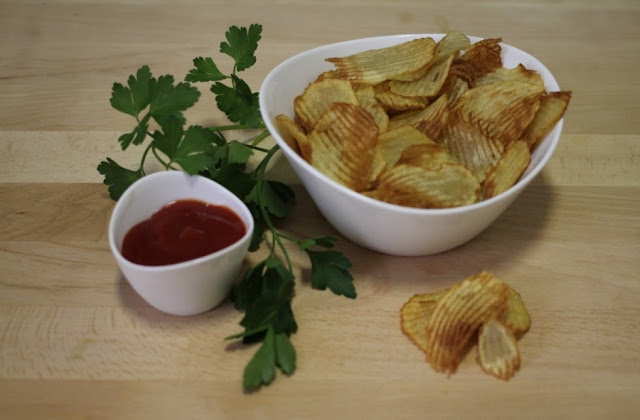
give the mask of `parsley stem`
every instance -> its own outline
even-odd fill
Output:
[[[254,138],[254,139],[251,144],[253,146],[257,146],[263,140],[270,135],[269,131],[268,130],[264,130],[264,131]]]
[[[276,243],[283,253],[287,264],[288,271],[293,272],[292,262],[284,244],[281,239],[280,235],[274,226],[264,206],[262,199],[260,198],[258,201],[259,210],[265,223],[271,232],[274,243],[271,253],[273,253]],[[267,154],[260,163],[256,171],[260,180],[257,184],[257,196],[262,197],[262,188],[264,176],[264,174],[270,160],[279,149],[280,148],[276,145],[269,150]]]
[[[165,163],[163,159],[161,158],[157,152],[157,150],[155,147],[151,147],[152,151],[152,152],[158,161],[168,170],[168,169],[172,169],[169,163]]]
[[[149,151],[152,147],[152,143],[150,143],[145,149],[141,158],[139,170],[142,175],[145,175],[144,167],[144,163],[146,160],[147,155]]]

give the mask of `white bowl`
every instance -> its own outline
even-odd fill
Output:
[[[161,311],[176,315],[192,315],[208,311],[223,301],[228,294],[248,249],[254,226],[254,220],[249,210],[244,203],[228,190],[210,179],[199,176],[191,176],[179,171],[166,171],[147,175],[130,186],[121,197],[114,208],[109,225],[109,243],[116,260],[124,276],[140,296],[151,305]],[[161,266],[147,266],[134,263],[123,257],[121,250],[123,240],[128,231],[135,225],[148,218],[163,206],[180,199],[196,199],[212,204],[226,206],[235,212],[245,224],[246,233],[239,241],[217,252],[185,262]]]
[[[503,212],[542,169],[553,153],[557,145],[563,125],[562,119],[554,129],[539,145],[532,156],[530,164],[517,184],[503,193],[490,199],[467,206],[447,209],[416,209],[384,203],[357,193],[328,178],[305,161],[289,147],[280,135],[274,121],[277,114],[285,114],[293,118],[293,101],[321,72],[333,69],[333,64],[326,62],[324,58],[345,56],[365,50],[386,47],[420,37],[429,36],[438,42],[445,34],[413,34],[365,38],[323,46],[296,55],[281,63],[268,74],[261,87],[259,98],[261,113],[267,127],[278,144],[298,177],[327,221],[346,238],[364,247],[386,254],[406,256],[426,255],[443,252],[463,244],[476,236],[486,228]],[[521,50],[501,43],[503,63],[508,69],[522,63],[525,67],[538,71],[541,75],[548,91],[559,91],[558,84],[547,68],[534,57]],[[469,37],[473,44],[482,38]]]

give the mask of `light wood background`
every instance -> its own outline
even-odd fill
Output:
[[[112,418],[240,418],[244,419],[295,418],[638,418],[640,414],[640,195],[640,2],[633,0],[353,1],[61,0],[54,1],[0,0],[0,418]],[[196,56],[218,56],[218,47],[229,25],[247,26],[254,22],[264,25],[256,65],[243,74],[255,91],[270,69],[293,54],[324,44],[361,37],[402,33],[437,33],[455,29],[480,37],[499,37],[539,58],[553,72],[562,88],[574,91],[559,149],[539,177],[489,229],[463,247],[435,256],[403,258],[380,255],[342,240],[338,247],[350,257],[359,297],[353,301],[309,289],[303,255],[293,253],[299,276],[293,307],[300,329],[292,338],[298,352],[298,369],[290,378],[280,374],[272,385],[252,394],[241,391],[242,370],[256,349],[222,340],[239,329],[240,314],[228,302],[203,315],[185,318],[163,315],[143,302],[120,275],[108,248],[106,228],[113,205],[95,168],[108,155],[124,165],[135,165],[139,152],[118,150],[117,136],[132,128],[132,121],[109,107],[111,83],[124,81],[144,63],[157,75],[172,74],[181,80]],[[507,383],[482,373],[471,352],[451,377],[432,372],[419,351],[399,331],[399,308],[414,293],[437,290],[486,268],[520,291],[534,321],[520,345],[523,368]],[[301,236],[334,233],[300,186],[295,186],[299,203],[281,228]],[[224,123],[205,87],[202,99],[186,116],[199,124]],[[286,163],[280,160],[271,175],[296,183]],[[261,256],[250,255],[248,265]]]

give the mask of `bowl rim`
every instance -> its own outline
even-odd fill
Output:
[[[409,215],[454,215],[488,207],[522,191],[544,168],[555,151],[559,142],[563,128],[564,116],[558,121],[554,127],[539,144],[553,136],[550,144],[538,163],[533,167],[512,186],[505,191],[493,197],[474,203],[457,207],[429,209],[409,207],[388,203],[374,199],[350,189],[325,175],[306,161],[288,145],[280,135],[275,125],[269,116],[264,92],[282,68],[287,66],[293,61],[301,59],[308,55],[314,55],[320,52],[354,44],[396,40],[392,45],[421,37],[443,37],[446,33],[409,33],[401,34],[366,37],[342,41],[315,47],[290,56],[271,70],[264,79],[259,92],[259,105],[263,120],[271,135],[287,157],[294,159],[296,163],[310,170],[311,174],[329,183],[343,193],[358,200],[362,200],[383,209],[399,212]],[[503,55],[506,49],[526,56],[542,70],[546,72],[550,80],[545,80],[545,85],[548,81],[554,89],[559,89],[558,83],[552,73],[540,60],[525,51],[504,42],[500,42]],[[487,38],[467,35],[470,40],[474,43]]]
[[[174,271],[195,266],[222,257],[236,249],[243,246],[244,243],[251,240],[254,228],[254,221],[250,211],[244,202],[233,193],[225,187],[212,179],[199,175],[190,175],[182,171],[176,170],[162,170],[145,175],[127,188],[118,200],[112,211],[110,218],[108,232],[110,248],[115,257],[120,263],[137,270],[143,270],[150,273],[170,270]],[[211,183],[224,194],[229,196],[231,200],[236,202],[248,216],[241,214],[237,211],[231,209],[243,222],[246,228],[245,234],[239,239],[226,247],[211,253],[202,256],[177,263],[153,266],[135,263],[125,258],[116,243],[115,239],[116,217],[125,211],[121,208],[127,204],[126,201],[136,188],[143,188],[146,183],[151,182],[154,178],[163,177],[174,177],[182,176],[192,178],[197,178],[206,182]],[[174,201],[182,199],[178,199],[164,203],[167,205]],[[202,201],[207,201],[197,198],[191,198]],[[182,198],[187,200],[190,198]],[[157,208],[154,212],[161,208]]]

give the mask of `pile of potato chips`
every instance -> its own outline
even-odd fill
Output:
[[[385,48],[366,51],[345,57],[326,59],[335,65],[335,69],[321,74],[294,101],[294,119],[282,114],[275,119],[284,140],[307,161],[330,178],[355,191],[385,202],[420,208],[445,208],[471,204],[497,195],[511,187],[527,168],[533,150],[562,117],[569,103],[571,91],[547,92],[540,74],[521,65],[511,69],[503,68],[500,39],[486,39],[472,44],[465,34],[451,31],[438,42],[427,36]]]
[[[530,319],[520,295],[506,284],[488,272],[483,272],[455,284],[451,288],[433,293],[416,294],[405,303],[401,310],[401,328],[404,334],[425,353],[427,360],[435,371],[453,373],[477,336],[478,360],[484,371],[498,378],[507,380],[513,376],[520,366],[520,357],[517,341],[530,327]]]

